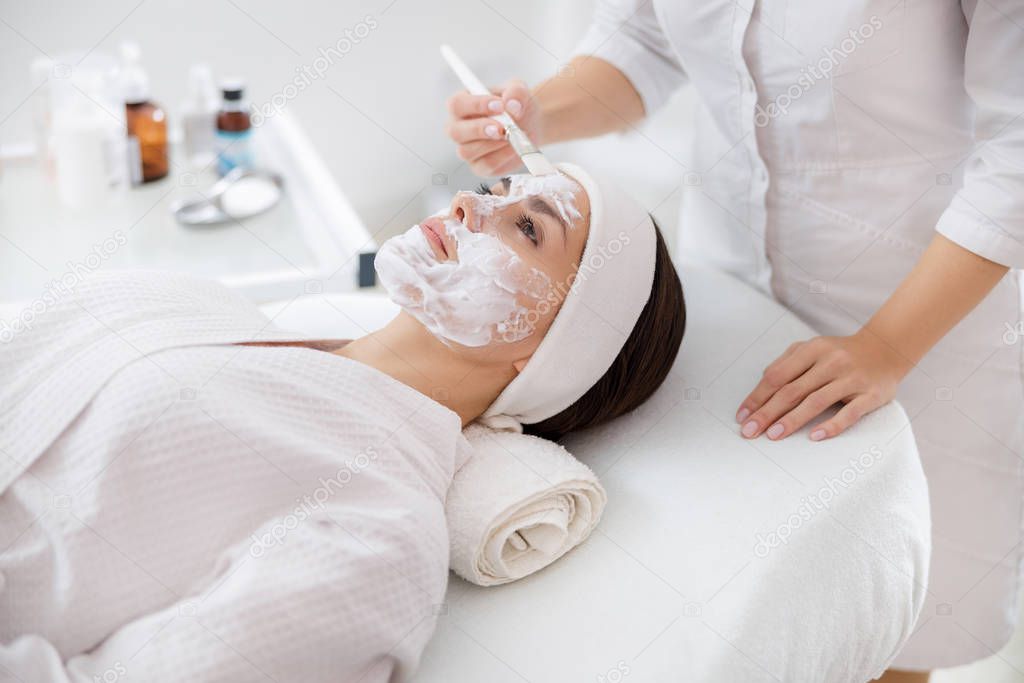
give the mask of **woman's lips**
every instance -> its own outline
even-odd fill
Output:
[[[430,217],[418,225],[424,234],[427,241],[440,261],[445,261],[450,260],[450,251],[446,242],[447,232],[443,223],[438,218]]]

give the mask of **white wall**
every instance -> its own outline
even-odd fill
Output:
[[[188,67],[194,62],[207,61],[218,76],[240,74],[249,82],[252,101],[266,103],[319,55],[319,48],[331,47],[370,15],[378,26],[287,105],[304,126],[341,187],[351,198],[370,229],[385,236],[401,230],[443,202],[445,193],[476,185],[443,133],[445,98],[459,86],[438,57],[437,45],[450,41],[487,82],[496,83],[517,75],[533,83],[551,74],[566,60],[589,20],[593,0],[495,2],[480,0],[378,0],[373,2],[233,0],[129,0],[97,2],[0,0],[0,145],[30,139],[29,106],[21,106],[29,94],[28,66],[33,57],[78,48],[114,53],[121,40],[134,39],[141,44],[155,99],[166,107],[173,121],[185,92]],[[650,208],[654,208],[664,228],[674,225],[684,136],[690,114],[685,93],[645,127],[644,135],[611,136],[601,141],[547,150],[557,159],[610,165]],[[432,185],[436,172],[449,175],[449,186]]]

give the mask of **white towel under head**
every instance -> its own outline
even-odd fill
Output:
[[[473,448],[472,455],[456,474],[446,500],[446,515],[449,527],[451,568],[466,580],[482,586],[492,586],[517,580],[546,567],[587,538],[599,521],[606,502],[606,494],[593,472],[558,444],[541,438],[508,431],[498,431],[473,423],[462,432]]]
[[[650,295],[655,267],[656,236],[653,221],[647,211],[612,182],[572,164],[562,163],[559,168],[580,183],[588,195],[590,203],[590,228],[579,271],[550,328],[523,370],[502,392],[477,421],[491,428],[522,432],[522,424],[533,424],[557,414],[583,396],[606,372],[628,338]]]

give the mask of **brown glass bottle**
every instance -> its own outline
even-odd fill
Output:
[[[163,110],[150,101],[126,103],[126,127],[129,138],[135,137],[138,142],[138,152],[141,162],[141,182],[148,182],[160,179],[167,175],[169,168],[166,118]]]
[[[245,111],[230,111],[222,110],[218,112],[216,124],[218,130],[228,132],[240,132],[249,130],[251,127],[251,121],[249,112]]]

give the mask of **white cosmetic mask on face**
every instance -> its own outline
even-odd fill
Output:
[[[514,251],[492,235],[470,231],[459,221],[450,218],[444,221],[447,232],[456,241],[458,261],[438,261],[418,224],[403,233],[386,241],[376,256],[375,267],[381,282],[391,299],[418,320],[439,339],[473,347],[484,346],[494,341],[513,342],[526,338],[534,329],[527,315],[530,309],[518,302],[520,296],[539,301],[545,295],[551,283],[546,274],[525,264]]]
[[[549,292],[551,282],[545,273],[525,264],[513,250],[492,235],[471,229],[453,217],[444,221],[447,234],[456,241],[458,261],[439,262],[418,225],[387,241],[378,252],[375,262],[377,273],[390,298],[415,317],[440,339],[468,346],[484,346],[495,340],[509,343],[522,340],[533,332],[535,322],[530,309],[518,302],[522,298],[539,301]],[[472,194],[474,216],[477,222],[490,216],[497,210],[534,195],[542,195],[551,202],[568,225],[581,216],[573,195],[583,190],[566,175],[535,176],[523,174],[511,177],[507,195]]]

